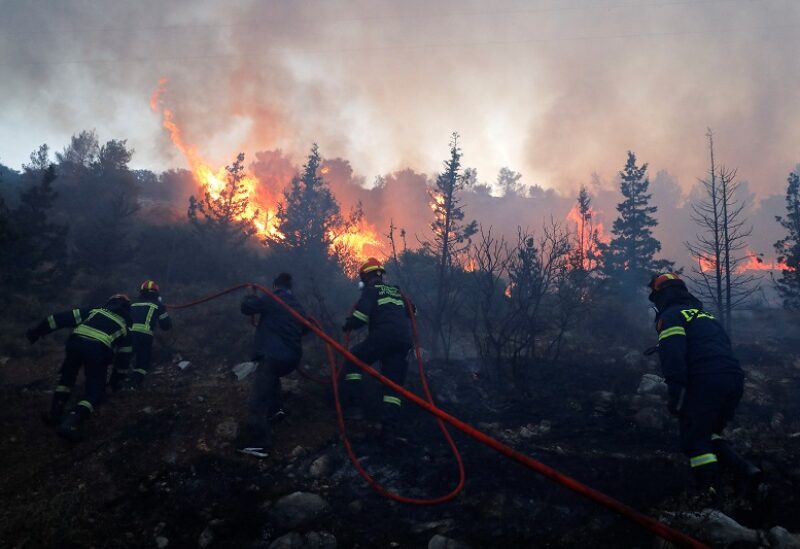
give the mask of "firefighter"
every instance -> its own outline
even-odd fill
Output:
[[[295,370],[299,366],[302,355],[302,337],[309,332],[308,328],[293,317],[279,304],[268,295],[247,295],[241,303],[241,312],[246,315],[259,315],[255,338],[255,349],[253,360],[257,364],[248,404],[248,417],[237,448],[238,452],[260,458],[268,457],[273,444],[271,422],[280,420],[285,416],[281,395],[281,378]],[[292,275],[282,272],[273,281],[273,292],[285,303],[305,317],[305,312],[292,290]]]
[[[130,300],[125,294],[115,294],[102,307],[75,309],[51,315],[25,333],[29,341],[34,344],[41,336],[62,328],[75,327],[65,344],[66,355],[60,373],[60,378],[55,390],[50,409],[43,417],[48,424],[58,425],[58,435],[76,441],[81,435],[80,425],[91,414],[104,398],[108,365],[113,361],[120,367],[125,367],[129,361],[132,350],[129,337],[130,315]],[[82,365],[84,367],[85,395],[67,415],[63,414]]]
[[[156,326],[165,331],[170,330],[172,326],[172,321],[161,298],[158,284],[151,280],[146,280],[141,285],[139,291],[139,299],[131,305],[131,313],[132,325],[130,331],[135,364],[132,370],[122,370],[115,368],[113,372],[109,383],[114,391],[120,390],[127,379],[127,387],[135,391],[141,384],[151,367],[153,339]]]
[[[407,355],[412,346],[412,338],[409,308],[414,309],[397,286],[385,284],[383,278],[385,271],[384,266],[376,258],[369,258],[359,269],[361,296],[342,328],[345,333],[368,326],[368,334],[365,340],[353,346],[350,352],[366,364],[381,363],[381,373],[399,385],[403,385],[407,371]],[[402,399],[386,387],[383,393],[380,436],[383,442],[390,443],[403,440],[396,434],[402,403]],[[358,403],[358,394],[364,374],[353,364],[349,362],[345,364],[343,394],[348,417],[355,420],[363,417],[363,412]]]
[[[737,454],[722,436],[723,429],[732,418],[742,396],[744,374],[732,352],[730,340],[723,328],[710,312],[703,310],[702,303],[689,292],[683,280],[675,272],[653,276],[649,284],[650,292],[649,299],[657,309],[656,328],[659,335],[657,348],[663,373],[668,387],[668,410],[679,419],[680,446],[688,458],[697,487],[702,492],[718,495],[720,476],[720,466],[733,469],[738,481],[740,494],[744,495],[757,485],[761,470]]]

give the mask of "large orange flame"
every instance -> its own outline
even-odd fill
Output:
[[[582,218],[578,204],[575,204],[568,213],[566,218],[569,223],[574,224],[574,228],[575,234],[579,236],[576,240],[581,250],[576,250],[573,254],[582,258],[583,269],[588,270],[592,269],[596,260],[600,255],[599,243],[608,244],[611,240],[609,235],[605,232],[603,223],[599,222],[597,212],[590,206],[586,220]],[[580,242],[580,234],[583,225],[583,238]]]
[[[164,107],[161,97],[165,91],[167,80],[163,77],[149,100],[152,111],[161,113],[163,127],[168,130],[172,142],[184,156],[200,188],[210,194],[212,198],[218,198],[225,187],[227,179],[227,172],[225,167],[214,169],[206,162],[194,146],[187,143],[181,129],[175,121],[172,111]],[[279,197],[263,187],[253,175],[246,175],[241,182],[249,198],[248,208],[243,217],[253,219],[253,224],[259,236],[282,239],[283,235],[279,231],[276,215]],[[381,240],[374,228],[368,221],[362,220],[358,225],[346,233],[336,236],[332,235],[332,247],[340,251],[344,248],[345,252],[351,255],[358,260],[364,260],[373,255],[384,255]],[[328,174],[329,168],[321,167],[320,174]],[[334,249],[329,252],[334,254]]]

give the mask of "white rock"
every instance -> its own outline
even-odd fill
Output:
[[[680,524],[685,525],[688,529],[701,535],[702,541],[709,542],[714,545],[727,547],[736,544],[747,544],[758,545],[761,538],[758,531],[744,527],[737,522],[720,511],[711,509],[705,509],[699,512],[681,514],[677,517]]]
[[[781,549],[800,549],[800,535],[788,532],[785,528],[778,526],[769,529],[766,535],[770,548]]]
[[[187,368],[191,365],[191,362],[189,361],[184,360],[179,362],[178,363],[177,365],[179,369],[184,370]]]
[[[244,362],[233,366],[232,371],[236,377],[237,381],[244,379],[257,369],[257,362]]]
[[[324,454],[312,462],[309,468],[309,473],[312,478],[321,478],[329,476],[332,468],[331,458],[328,454]]]
[[[155,540],[157,548],[159,549],[163,549],[169,545],[169,539],[163,536],[157,536]]]
[[[637,394],[646,394],[653,393],[667,395],[667,386],[663,378],[653,374],[644,374],[637,389]]]

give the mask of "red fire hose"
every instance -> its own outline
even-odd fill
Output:
[[[208,301],[241,288],[256,288],[268,296],[285,309],[299,322],[306,326],[327,344],[327,350],[330,358],[334,349],[363,371],[392,389],[403,397],[476,440],[505,456],[581,495],[619,514],[664,539],[682,547],[707,548],[708,546],[677,530],[641,513],[629,506],[562,473],[512,448],[476,429],[426,401],[385,377],[356,357],[331,337],[288,305],[270,290],[257,284],[242,284],[219,293],[188,304],[168,307],[176,309],[184,308]],[[337,402],[337,413],[341,419],[340,407]],[[335,376],[332,381],[336,383]]]

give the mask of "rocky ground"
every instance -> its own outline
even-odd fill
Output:
[[[454,501],[430,508],[392,503],[369,488],[346,459],[335,423],[330,389],[295,374],[285,381],[287,418],[276,426],[277,451],[264,461],[235,454],[233,442],[244,413],[248,379],[237,381],[230,364],[204,356],[192,357],[186,365],[181,357],[163,356],[141,392],[112,396],[90,421],[91,438],[77,444],[66,444],[40,422],[39,413],[48,405],[61,352],[54,344],[37,357],[0,359],[0,419],[4,428],[0,437],[0,544],[4,547],[143,547],[364,548],[380,547],[452,549],[470,547],[651,547],[652,535],[456,432],[467,471],[466,487]],[[724,514],[685,514],[697,506],[683,493],[690,476],[683,457],[676,452],[676,426],[665,411],[664,386],[656,376],[657,366],[637,351],[621,348],[532,372],[527,394],[503,394],[472,375],[471,364],[429,365],[432,386],[441,407],[519,450],[647,513],[675,523],[714,545],[785,547],[800,544],[789,532],[800,532],[800,365],[778,352],[783,341],[739,349],[749,374],[745,398],[729,438],[765,470],[766,484],[755,504],[726,498]],[[386,486],[410,497],[434,497],[448,492],[457,482],[456,464],[431,417],[408,406],[402,434],[409,443],[385,449],[370,438],[370,425],[352,425],[357,436],[354,446],[365,467]]]

